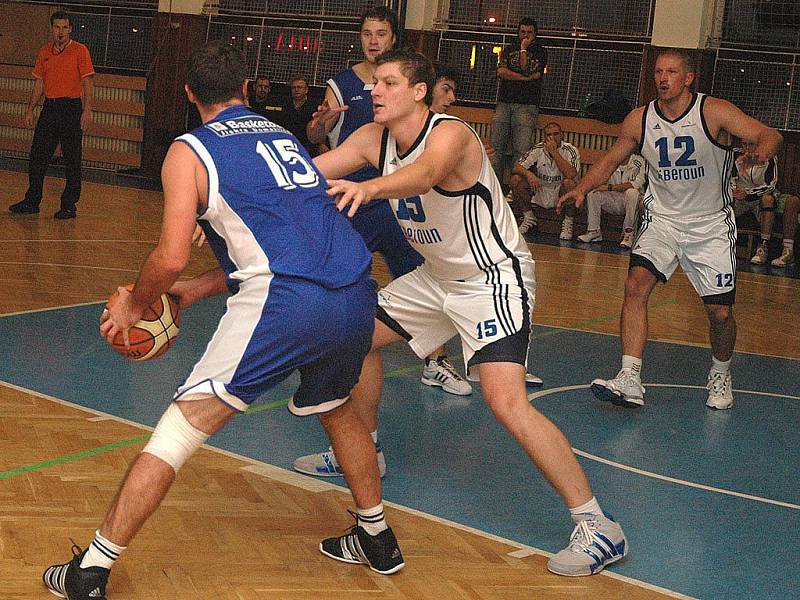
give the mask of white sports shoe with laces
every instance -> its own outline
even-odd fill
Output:
[[[520,235],[524,235],[529,232],[536,229],[537,225],[537,220],[533,212],[527,212],[523,214],[523,218],[519,225],[519,231]]]
[[[334,477],[343,476],[343,471],[336,458],[333,450],[330,446],[326,451],[318,453],[302,456],[296,459],[293,464],[293,468],[298,472],[314,476],[327,477]],[[383,478],[386,473],[386,461],[379,442],[376,445],[377,459],[380,477]]]
[[[583,243],[602,242],[603,240],[602,234],[600,230],[590,230],[583,234],[577,237],[578,241]]]
[[[610,564],[619,560],[628,554],[627,540],[621,527],[608,515],[587,515],[587,519],[579,521],[574,529],[568,546],[553,556],[548,562],[547,567],[551,572],[565,576],[587,576],[597,573]]]
[[[631,250],[633,243],[633,233],[631,232],[624,233],[619,245],[621,248]]]
[[[720,410],[730,409],[733,405],[732,382],[730,371],[723,373],[713,370],[709,371],[707,387],[709,392],[706,406]]]
[[[638,375],[634,375],[630,369],[621,369],[615,378],[608,380],[596,379],[591,382],[591,389],[593,393],[599,400],[612,402],[614,405],[635,407],[644,405],[644,401],[643,397],[645,392]]]
[[[452,364],[446,357],[442,356],[435,360],[431,360],[424,366],[421,378],[421,382],[426,385],[434,387],[440,387],[446,392],[451,394],[463,396],[472,394],[472,386],[460,375]]]
[[[770,264],[776,267],[785,267],[793,263],[794,259],[793,249],[784,246],[782,252],[780,256],[772,260]]]
[[[559,237],[560,240],[566,240],[564,241],[572,240],[573,236],[573,218],[569,217],[566,217],[563,219],[561,231]]]
[[[768,258],[767,247],[766,245],[762,243],[758,247],[755,253],[750,260],[751,264],[758,264],[758,265],[766,263]]]

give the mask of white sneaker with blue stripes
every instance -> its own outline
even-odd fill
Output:
[[[572,533],[568,546],[553,556],[548,562],[547,567],[551,572],[565,576],[587,576],[597,573],[607,566],[626,556],[628,552],[628,544],[622,528],[609,515],[587,515],[586,519],[579,521]]]
[[[302,456],[296,459],[293,464],[293,468],[298,472],[314,476],[327,477],[334,477],[343,476],[343,471],[336,459],[333,449],[330,447],[326,451],[318,453]],[[377,460],[379,469],[380,477],[383,478],[386,472],[386,461],[379,442],[376,445]]]

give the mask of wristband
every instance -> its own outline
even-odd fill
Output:
[[[521,48],[520,53],[526,53],[527,55],[527,51],[526,49],[522,49]]]

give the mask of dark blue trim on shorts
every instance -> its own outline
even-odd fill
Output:
[[[412,337],[399,323],[390,316],[388,314],[381,306],[376,306],[376,319],[384,324],[407,341],[411,341]]]
[[[667,283],[667,277],[657,269],[653,263],[649,259],[637,254],[631,254],[629,264],[629,270],[636,266],[643,267],[649,271],[662,283]]]
[[[469,368],[482,363],[489,363],[506,362],[520,364],[526,367],[526,361],[528,350],[530,331],[530,324],[527,317],[526,322],[524,327],[512,335],[506,336],[482,348],[475,353],[469,362]]]
[[[711,304],[716,305],[733,306],[735,302],[736,288],[734,287],[733,289],[721,294],[702,296],[703,303],[707,305]]]

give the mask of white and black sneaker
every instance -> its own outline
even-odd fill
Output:
[[[56,596],[70,600],[106,600],[106,586],[110,570],[97,566],[84,568],[80,567],[85,551],[73,543],[72,549],[73,559],[67,563],[49,566],[44,572],[42,578],[49,591]]]
[[[319,549],[325,555],[336,560],[352,564],[363,564],[369,566],[373,571],[386,575],[396,573],[405,566],[404,560],[395,536],[392,530],[388,528],[375,536],[369,535],[364,528],[357,524],[347,534],[337,537],[327,538],[320,543]]]
[[[422,372],[421,381],[423,384],[434,387],[440,387],[446,392],[451,394],[463,396],[472,394],[473,390],[471,385],[461,376],[446,356],[441,356],[436,359],[427,360]]]

